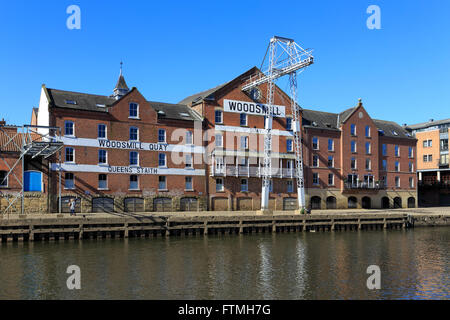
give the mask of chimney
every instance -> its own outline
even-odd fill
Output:
[[[433,119],[428,120],[431,122],[432,122],[435,120]]]
[[[0,126],[5,126],[6,124],[6,122],[3,117],[2,120],[0,122]]]

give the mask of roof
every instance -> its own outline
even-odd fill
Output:
[[[91,111],[95,111],[106,112],[108,111],[106,107],[111,105],[118,100],[111,97],[106,96],[83,93],[68,91],[47,88],[48,93],[51,100],[54,106],[62,108],[75,109]]]
[[[350,108],[338,114],[307,109],[303,109],[302,114],[302,125],[307,128],[313,128],[329,130],[340,131],[340,126],[345,120],[353,112],[355,108]],[[381,136],[397,138],[405,138],[414,139],[405,128],[394,122],[376,119],[372,119],[377,127]]]
[[[423,129],[434,126],[444,124],[450,124],[450,118],[446,119],[439,120],[433,121],[435,120],[416,124],[406,126],[407,129],[415,130],[419,129]]]
[[[322,129],[335,130],[339,130],[339,126],[337,125],[338,114],[319,111],[312,110],[308,109],[302,109],[302,126]]]
[[[340,125],[346,121],[353,113],[357,108],[359,106],[355,106],[355,107],[350,108],[340,113],[339,114],[339,125]]]
[[[173,104],[158,102],[149,102],[149,103],[154,110],[158,113],[158,118],[161,119],[167,118],[168,119],[182,120],[193,121],[201,121],[202,119],[200,115],[192,109],[186,105],[178,104]]]
[[[51,100],[56,107],[92,111],[108,112],[108,107],[118,101],[114,98],[106,96],[83,93],[52,89],[47,89]],[[193,110],[186,105],[180,104],[175,104],[147,101],[156,112],[160,111],[164,112],[164,118],[170,119],[194,121],[201,120],[201,117]],[[188,114],[186,116],[182,114]]]
[[[380,135],[388,137],[398,138],[402,138],[415,139],[405,128],[396,123],[392,121],[380,120],[376,119],[372,119],[377,127],[379,131]]]
[[[210,98],[215,92],[222,88],[230,82],[230,81],[210,89],[197,93],[187,97],[179,102],[179,104],[189,105],[198,102],[202,101],[202,100]]]
[[[119,77],[118,81],[115,87],[117,89],[122,89],[129,90],[129,89],[122,74],[122,72]]]

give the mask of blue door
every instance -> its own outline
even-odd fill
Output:
[[[24,191],[31,191],[42,192],[42,184],[43,186],[42,179],[42,172],[36,171],[25,171],[24,174]]]

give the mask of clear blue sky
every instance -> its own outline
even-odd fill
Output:
[[[355,105],[360,97],[372,118],[384,119],[408,124],[450,117],[450,0],[410,1],[401,0],[389,1],[370,0],[348,1],[147,1],[76,1],[50,0],[30,1],[2,1],[0,8],[0,87],[3,95],[0,101],[0,116],[13,124],[21,124],[30,122],[31,108],[39,103],[40,85],[44,83],[51,88],[107,95],[111,94],[118,77],[120,60],[124,61],[124,75],[129,86],[136,86],[148,100],[176,103],[187,96],[230,80],[253,66],[261,64],[270,36],[277,35],[293,38],[304,47],[314,49],[315,63],[299,76],[299,102],[303,107],[336,113]],[[66,8],[73,3],[81,8],[81,30],[69,30],[66,26],[67,15]],[[372,3],[381,8],[381,30],[370,30],[365,26],[368,15],[365,10]],[[286,90],[287,86],[281,82],[280,87]]]

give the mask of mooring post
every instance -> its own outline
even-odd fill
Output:
[[[362,219],[358,218],[358,229],[361,230],[362,228],[361,220]]]
[[[386,216],[383,220],[383,229],[387,229],[387,221]]]
[[[128,238],[129,236],[128,222],[125,222],[124,225],[124,238]]]
[[[330,230],[333,231],[335,230],[335,226],[334,219],[331,219],[331,226]]]
[[[207,227],[208,222],[206,219],[204,222],[204,230],[203,235],[207,235],[208,233],[208,225]]]
[[[29,241],[34,241],[34,226],[35,225],[31,224],[29,226]]]
[[[244,233],[242,220],[239,220],[239,232],[240,234]]]
[[[80,223],[79,226],[79,232],[78,230],[79,234],[79,239],[83,239],[83,223]]]
[[[272,223],[272,233],[276,233],[276,220],[273,220]]]
[[[166,222],[165,228],[166,228],[165,236],[167,237],[170,236],[170,232],[169,227],[170,229],[170,224],[169,217],[167,217]]]

